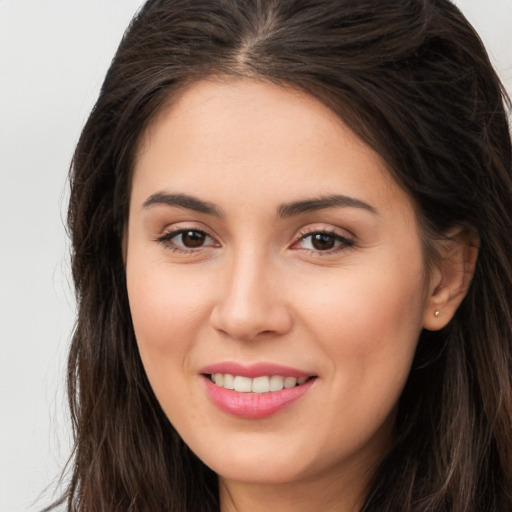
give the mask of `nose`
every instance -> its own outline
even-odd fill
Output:
[[[258,339],[264,336],[276,336],[286,334],[292,327],[293,321],[290,308],[286,301],[283,286],[283,274],[264,255],[260,257],[246,252],[226,266],[222,276],[222,283],[218,301],[212,310],[211,323],[215,329],[232,338],[241,341]]]

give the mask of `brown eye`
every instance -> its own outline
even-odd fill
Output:
[[[165,247],[177,252],[184,251],[193,251],[197,249],[201,249],[207,247],[218,247],[217,243],[213,238],[203,231],[196,229],[180,229],[170,232],[157,239],[157,241],[165,246]]]
[[[316,231],[303,235],[293,246],[294,249],[303,249],[318,253],[336,253],[354,246],[354,241],[335,232],[325,231]]]
[[[321,251],[329,250],[334,248],[336,244],[336,239],[334,235],[326,233],[317,233],[312,235],[311,236],[311,244],[314,249]]]
[[[181,238],[181,245],[188,248],[197,248],[203,246],[205,242],[207,235],[201,231],[193,230],[187,230],[189,231],[184,231],[179,235],[175,238]]]

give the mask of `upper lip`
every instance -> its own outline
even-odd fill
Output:
[[[203,368],[200,373],[205,374],[214,374],[218,373],[253,378],[264,376],[271,376],[276,375],[286,377],[308,377],[315,376],[311,373],[294,368],[270,362],[261,362],[250,364],[243,364],[236,362],[225,361],[208,365]]]

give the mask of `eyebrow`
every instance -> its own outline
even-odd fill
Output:
[[[324,209],[340,207],[348,207],[362,209],[374,214],[378,214],[376,208],[361,200],[351,197],[343,195],[330,195],[328,196],[293,202],[281,205],[278,209],[279,217],[286,218],[293,216],[316,211]]]
[[[153,194],[143,203],[143,208],[148,208],[155,205],[164,205],[184,208],[192,210],[217,217],[222,217],[222,213],[215,205],[211,203],[186,194],[171,194],[160,192]]]
[[[363,201],[355,198],[343,195],[332,195],[328,196],[309,199],[283,204],[278,207],[278,215],[282,218],[288,218],[294,216],[329,208],[349,207],[361,209],[365,210],[374,214],[378,213],[374,207]],[[221,218],[224,214],[213,203],[205,201],[189,195],[180,193],[172,194],[162,192],[158,192],[150,196],[143,204],[143,208],[149,208],[155,205],[164,205],[189,209],[202,213]]]

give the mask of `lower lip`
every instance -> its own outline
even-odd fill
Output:
[[[265,418],[273,415],[286,408],[301,397],[309,390],[316,379],[311,379],[301,385],[277,391],[265,393],[244,393],[226,389],[213,383],[209,377],[204,377],[207,392],[211,400],[223,411],[231,415],[248,419],[256,419]]]

